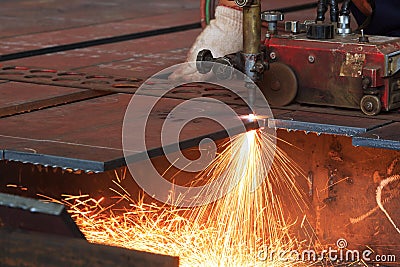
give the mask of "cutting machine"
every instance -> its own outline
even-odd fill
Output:
[[[350,20],[349,1],[344,1],[339,11],[336,0],[318,2],[317,14],[316,19],[302,22],[298,21],[284,21],[284,31],[278,31],[278,26],[284,19],[284,14],[274,11],[260,12],[260,0],[251,0],[245,1],[235,0],[236,4],[243,8],[243,51],[232,54],[219,58],[214,58],[209,50],[200,51],[197,58],[199,71],[204,74],[212,70],[219,78],[224,79],[230,77],[229,68],[222,69],[218,63],[213,69],[207,67],[204,61],[211,61],[235,67],[243,72],[252,80],[257,83],[271,106],[284,106],[294,102],[308,104],[356,109],[360,109],[365,115],[377,115],[382,110],[387,111],[400,108],[400,38],[396,37],[376,36],[365,36],[362,31],[355,33],[351,31]],[[267,32],[261,43],[261,25],[262,21],[268,24]],[[254,104],[254,89],[246,83],[248,88],[250,105]],[[330,5],[330,21],[326,22],[324,17]]]

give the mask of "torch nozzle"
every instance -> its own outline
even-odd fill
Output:
[[[249,107],[254,114],[254,108],[256,100],[256,87],[255,83],[249,82],[247,82],[245,86],[247,88],[248,96],[248,103]]]

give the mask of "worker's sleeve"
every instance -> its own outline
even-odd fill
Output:
[[[400,0],[375,0],[375,9],[371,18],[371,20],[364,30],[365,34],[377,35],[400,36]],[[358,25],[362,25],[367,18],[356,8],[354,4],[351,4],[350,8],[354,16],[357,21]]]

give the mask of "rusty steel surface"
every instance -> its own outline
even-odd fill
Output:
[[[109,92],[90,90],[83,90],[76,88],[59,87],[46,85],[41,85],[30,83],[8,82],[0,83],[0,117],[9,116],[21,113],[28,112],[53,106],[55,106],[97,97],[109,94]]]
[[[30,50],[27,50],[19,52],[2,55],[0,57],[0,61],[4,61],[35,56],[49,54],[53,53],[66,51],[100,45],[115,43],[129,40],[133,40],[143,38],[165,34],[190,30],[199,28],[199,23],[194,23],[176,26],[146,31],[103,38],[99,38],[94,40],[90,40],[74,43],[70,43],[52,46]]]
[[[4,66],[0,68],[0,76],[13,83],[4,83],[3,86],[10,89],[5,89],[3,102],[9,104],[4,108],[8,108],[25,103],[36,100],[35,96],[27,94],[26,89],[31,90],[37,88],[43,88],[49,91],[37,92],[42,98],[46,99],[53,96],[54,93],[61,91],[75,93],[89,91],[80,89],[90,89],[99,93],[120,93],[135,94],[138,88],[142,85],[151,85],[151,87],[147,86],[146,90],[141,90],[140,95],[159,96],[160,87],[171,84],[167,79],[166,73],[160,76],[151,77],[151,81],[133,77],[127,77],[88,73],[76,71],[67,71],[52,69],[34,68],[18,66]],[[207,97],[221,100],[225,103],[235,105],[244,105],[244,102],[234,93],[227,89],[209,82],[202,83],[188,83],[172,89],[167,92],[164,97],[178,99],[190,99],[200,97]],[[15,90],[20,90],[22,99],[19,96],[14,94]],[[241,95],[246,95],[246,88],[240,90]],[[13,103],[13,98],[19,99],[17,102]],[[13,95],[7,97],[7,94]]]
[[[110,92],[116,92],[135,93],[136,89],[140,86],[143,81],[142,79],[131,77],[115,77],[108,75],[102,75],[71,71],[59,71],[55,69],[33,68],[18,66],[5,66],[0,68],[0,77],[4,77],[9,81],[19,82],[20,87],[28,87],[33,84],[34,86],[38,87],[38,85],[48,85],[47,88],[51,86],[53,93],[58,90],[54,88],[64,87],[70,89],[61,89],[65,91],[79,91],[79,89],[87,89]],[[45,95],[50,92],[43,91],[42,94]]]
[[[188,10],[177,13],[172,13],[142,18],[137,18],[107,23],[98,24],[74,28],[69,28],[55,31],[35,33],[16,36],[5,38],[0,38],[1,47],[0,48],[0,60],[2,61],[25,56],[32,56],[37,54],[40,48],[43,52],[52,53],[59,51],[68,50],[107,43],[115,42],[132,39],[142,38],[146,36],[157,35],[163,34],[167,28],[173,31],[175,26],[175,31],[184,30],[177,27],[180,26],[197,23],[198,19],[196,18],[197,10]]]
[[[72,70],[102,74],[107,74],[119,76],[133,76],[137,78],[146,78],[163,69],[174,64],[184,62],[188,48],[192,43],[201,30],[191,30],[182,32],[170,34],[166,34],[123,42],[90,47],[62,52],[7,61],[3,62],[3,65],[27,66],[31,67],[64,70]],[[112,69],[112,74],[105,71],[109,69]],[[93,71],[93,66],[95,66],[96,72]]]
[[[91,171],[103,171],[120,167],[125,165],[125,161],[122,151],[122,121],[131,96],[126,94],[116,94],[88,100],[5,118],[1,119],[0,130],[1,149],[3,149],[3,159],[34,163],[42,165]],[[154,157],[163,154],[160,141],[161,128],[167,115],[173,107],[183,102],[178,99],[162,98],[150,115],[149,128],[146,132],[146,145],[147,151],[138,151],[132,152],[132,160],[143,158],[143,154],[148,152]],[[197,145],[204,136],[216,139],[227,137],[225,131],[217,124],[209,120],[200,118],[188,123],[180,137],[181,149]],[[248,114],[249,110],[242,106],[233,106],[234,110],[240,114]],[[153,101],[154,97],[150,96],[138,96],[143,99],[142,106]],[[137,113],[136,120],[143,120],[143,114]]]
[[[400,150],[400,136],[399,132],[400,128],[400,122],[396,122],[385,126],[383,126],[363,134],[361,134],[353,138],[352,142],[354,146],[360,146],[369,147],[382,148],[396,150]]]
[[[70,216],[63,205],[56,203],[45,203],[38,200],[9,194],[0,193],[0,229],[32,231],[72,238],[80,238],[85,239],[84,236]]]
[[[381,181],[390,175],[399,173],[400,165],[392,163],[400,159],[400,151],[363,147],[353,147],[351,137],[335,135],[324,135],[306,134],[300,131],[294,132],[288,132],[284,130],[278,130],[278,137],[285,141],[278,143],[280,148],[287,152],[289,157],[303,169],[307,178],[297,177],[303,191],[308,196],[304,198],[309,209],[299,210],[296,205],[286,205],[284,209],[288,216],[295,222],[294,229],[304,229],[301,220],[306,215],[316,239],[323,244],[334,244],[338,239],[343,238],[347,240],[348,245],[347,249],[357,249],[361,251],[370,246],[377,254],[392,254],[399,255],[400,249],[400,241],[398,233],[380,209],[370,212],[377,206],[376,189]],[[399,197],[399,188],[394,182],[385,189],[384,200],[389,196],[395,197],[391,200],[385,202],[384,206],[395,221],[399,219],[400,213],[398,197]],[[387,266],[398,266],[399,262],[398,255],[395,263],[387,263]],[[313,177],[310,185],[308,177]],[[351,266],[348,262],[346,266]]]
[[[84,48],[6,61],[0,71],[0,78],[29,84],[34,83],[57,87],[66,87],[128,93],[134,93],[139,85],[147,78],[162,69],[176,63],[183,62],[188,48],[200,31],[198,29],[168,34],[162,34],[151,37],[100,45],[95,45]],[[167,19],[167,25],[183,25],[194,12],[190,8],[182,12],[183,16],[179,18],[173,14],[161,13],[149,14],[135,18],[125,18],[119,21],[104,22],[93,25],[82,24],[75,28],[61,30],[59,35],[54,31],[4,38],[3,40],[21,42],[22,47],[32,49],[55,44],[75,43],[85,39],[90,40],[113,37],[112,28],[117,27],[115,34],[127,34],[130,30],[129,24],[136,22],[140,25],[133,26],[132,31],[157,28],[157,22]],[[343,113],[339,110],[333,110],[333,126],[323,120],[325,109],[314,110],[307,116],[303,117],[291,112],[291,106],[280,109],[273,109],[273,113],[279,117],[274,121],[280,128],[310,131],[317,130],[322,133],[354,135],[394,121],[399,120],[396,112],[376,118],[358,120],[359,113],[350,111]],[[224,101],[239,108],[242,103],[228,92],[212,86],[194,85],[190,85],[172,90],[166,97],[174,99],[187,99],[200,96],[211,96]],[[42,143],[44,154],[51,151],[52,144],[44,145],[39,136],[28,142],[20,140],[9,131],[3,138],[3,142],[8,144],[5,154],[11,159],[18,159],[29,162],[25,156],[25,151],[12,151],[7,148],[29,146],[29,142]],[[79,160],[91,163],[95,162],[96,170],[103,170],[120,166],[121,160],[117,163],[100,158],[93,161],[88,152]],[[48,165],[58,166],[61,161],[70,162],[72,151],[55,158],[48,154]],[[283,119],[277,115],[285,116],[285,113],[295,116],[290,121]],[[54,40],[36,43],[31,41],[37,37],[41,40],[50,39]],[[64,144],[58,144],[60,151],[69,146],[68,142]],[[278,8],[288,6],[290,2],[279,4]],[[265,8],[269,9],[276,6],[268,3]],[[8,69],[8,65],[16,65],[17,69]],[[40,161],[40,155],[34,155],[36,162]],[[37,122],[45,112],[40,111]],[[313,13],[312,9],[307,11],[308,16]],[[109,154],[119,153],[118,149]],[[26,99],[27,103],[34,100]],[[85,37],[85,31],[90,33]],[[47,120],[45,115],[42,120]],[[93,150],[102,149],[97,147]],[[365,121],[369,121],[366,126]]]
[[[23,103],[27,101],[38,100],[48,97],[54,97],[62,95],[67,94],[78,92],[83,90],[72,88],[56,88],[51,86],[45,85],[38,85],[25,83],[13,82],[4,82],[0,84],[0,96],[1,94],[0,103],[0,108],[17,105]]]
[[[280,129],[295,130],[299,130],[307,132],[330,134],[353,136],[355,136],[385,125],[392,123],[390,120],[382,120],[374,118],[364,118],[326,114],[322,114],[300,111],[292,112],[277,116],[273,119],[268,121],[270,125]]]
[[[121,138],[122,118],[131,95],[144,80],[139,79],[96,75],[43,69],[35,69],[20,67],[15,68],[3,67],[0,73],[4,79],[14,79],[20,82],[0,84],[0,88],[9,84],[14,84],[14,91],[20,87],[31,88],[32,85],[46,88],[52,93],[62,91],[58,86],[63,86],[68,91],[80,90],[71,88],[88,86],[110,93],[122,91],[130,94],[115,94],[110,96],[39,111],[3,119],[0,128],[0,136],[3,152],[3,159],[65,168],[78,169],[89,171],[104,171],[114,169],[126,165],[125,159],[122,155]],[[331,134],[339,134],[353,136],[372,130],[378,127],[392,123],[392,119],[364,117],[357,117],[358,112],[345,111],[347,116],[315,112],[293,111],[286,109],[273,109],[274,119],[269,122],[270,126],[282,129]],[[236,110],[248,112],[243,103],[237,96],[227,90],[211,84],[188,84],[171,90],[162,101],[165,109],[160,117],[152,117],[154,121],[158,121],[158,125],[152,128],[153,137],[152,142],[147,151],[152,157],[162,155],[163,151],[159,142],[159,126],[162,120],[157,120],[166,114],[171,103],[178,103],[183,100],[198,97],[211,97],[229,104]],[[196,125],[193,131],[182,140],[181,145],[185,147],[196,145],[201,138],[208,135],[216,139],[227,136],[217,127],[211,127],[206,121]],[[162,84],[167,82],[164,78],[155,79],[154,89],[148,89],[142,99],[158,95],[157,83]],[[145,151],[139,151],[133,155],[133,160],[138,160]],[[42,93],[43,101],[51,99],[51,95],[44,91]],[[121,88],[112,85],[122,81]],[[28,94],[27,99],[34,103],[32,96]],[[92,122],[91,116],[98,118]],[[59,96],[63,99],[69,94]],[[93,81],[88,84],[81,81]],[[82,112],[87,116],[78,116]],[[99,138],[97,129],[101,129]],[[44,85],[35,85],[31,82],[38,83]],[[64,76],[68,78],[56,80]],[[22,100],[26,104],[30,101]],[[71,130],[68,125],[73,125]]]
[[[28,0],[7,0],[2,2],[2,8],[0,11],[0,17],[3,23],[1,28],[0,37],[6,37],[59,30],[82,27],[90,25],[103,24],[111,22],[116,22],[124,20],[142,18],[172,13],[184,12],[185,10],[196,11],[199,18],[199,4],[197,0],[186,0],[180,1],[174,0],[166,2],[162,0],[142,1],[116,0],[111,2],[109,1],[75,0],[63,2],[61,1],[42,1],[40,2]]]
[[[30,102],[50,99],[54,96],[64,97],[63,90],[85,91],[89,89],[78,84],[83,80],[68,80],[55,84],[53,80],[62,71],[84,73],[84,80],[87,75],[112,75],[104,79],[111,83],[95,85],[110,91],[127,90],[122,94],[115,94],[17,115],[0,118],[0,144],[2,187],[12,180],[19,187],[3,189],[34,196],[38,192],[59,195],[66,192],[88,193],[101,197],[112,185],[115,174],[113,170],[122,171],[125,164],[121,142],[122,119],[129,100],[136,88],[113,87],[116,77],[143,79],[136,86],[159,70],[185,60],[188,49],[200,30],[188,31],[101,45],[2,62],[3,65],[28,66],[22,75],[0,75],[0,80],[15,79],[13,91],[21,91],[14,97],[9,90],[5,96],[12,101],[10,106],[4,98],[2,106],[11,107]],[[397,253],[400,247],[397,233],[382,212],[378,210],[365,219],[351,224],[349,219],[361,216],[377,206],[375,196],[377,183],[384,178],[391,161],[400,157],[399,111],[395,110],[368,118],[359,111],[293,104],[282,108],[273,108],[275,126],[285,130],[278,130],[279,146],[306,172],[311,172],[314,178],[311,185],[301,177],[296,178],[306,191],[312,193],[307,200],[310,209],[300,210],[295,206],[286,205],[284,212],[288,214],[296,229],[303,229],[305,211],[311,228],[316,230],[310,236],[302,236],[299,240],[316,237],[323,244],[333,244],[340,238],[345,237],[352,248],[364,249],[367,244],[379,253]],[[90,8],[92,1],[73,1],[64,4],[76,9],[76,16],[70,20],[71,29],[67,28],[68,15],[62,16],[53,10],[50,16],[26,16],[0,33],[4,38],[11,42],[14,37],[6,36],[30,33],[33,39],[20,37],[22,50],[35,49],[43,45],[55,45],[51,41],[35,43],[35,32],[42,32],[42,37],[55,37],[58,44],[83,41],[78,39],[87,30],[93,30],[94,35],[108,38],[111,25],[121,25],[120,35],[130,32],[124,21],[136,21],[140,17],[162,17],[174,8],[192,5],[194,1],[165,1],[139,2],[140,7],[152,6],[159,9],[135,9],[133,14],[130,6],[120,13],[120,19],[115,20],[116,9],[112,5],[125,2],[121,0],[113,3],[97,2],[104,7],[109,5],[112,16],[107,16],[108,12],[91,10],[88,17],[84,18],[85,11],[77,7],[87,4]],[[79,266],[75,255],[84,255],[96,265],[95,261],[101,258],[102,264],[158,266],[168,265],[170,258],[157,258],[156,263],[143,261],[143,257],[134,258],[130,251],[98,246],[94,249],[84,242],[79,243],[40,236],[0,233],[0,245],[6,249],[0,252],[0,258],[12,259],[26,259],[31,263],[34,255],[41,255],[48,264],[51,256],[56,255],[56,266]],[[159,132],[163,121],[171,108],[185,99],[208,95],[226,101],[238,112],[248,112],[244,106],[225,90],[213,86],[189,84],[171,91],[159,104],[151,117],[151,129],[148,133],[148,150],[132,153],[133,157],[141,158],[142,153],[151,153],[156,166],[167,165],[160,147]],[[181,137],[184,147],[196,146],[202,137],[211,135],[217,139],[225,137],[219,126],[205,120],[193,122]],[[5,1],[0,14],[9,8],[15,12],[14,20],[26,11],[25,5],[33,6],[35,1]],[[25,77],[31,69],[52,69],[50,77]],[[396,218],[400,218],[397,198],[384,206]],[[299,19],[314,14],[312,10],[290,14]],[[289,0],[269,3],[277,7],[299,3]],[[50,1],[40,1],[37,7],[57,4]],[[57,35],[55,29],[69,35],[70,40]],[[304,135],[307,131],[325,133],[319,136],[312,134]],[[145,27],[157,24],[143,19]],[[84,173],[79,169],[88,170],[105,173]],[[53,167],[77,169],[75,173],[58,168]],[[100,30],[103,24],[107,27],[103,35]],[[21,186],[29,187],[29,191],[21,191]],[[390,193],[396,194],[396,188],[389,188]],[[0,93],[3,86],[12,82],[0,83]],[[125,183],[133,183],[133,179],[124,179]],[[380,148],[356,147],[351,145],[378,147]],[[44,244],[38,252],[36,244]],[[95,38],[89,32],[87,40]],[[39,93],[35,89],[43,87],[43,92]],[[39,14],[49,12],[45,7]],[[17,103],[20,94],[23,103]],[[34,89],[29,96],[31,84]],[[24,253],[15,253],[22,248]],[[152,96],[141,96],[144,100]],[[176,257],[172,263],[178,265]],[[76,91],[68,91],[65,96]],[[82,183],[87,183],[82,191]],[[350,137],[337,134],[354,135]],[[16,7],[15,3],[24,5]]]
[[[96,267],[108,266],[155,267],[179,267],[179,258],[165,255],[160,255],[151,253],[89,243],[84,240],[73,238],[61,238],[57,236],[25,232],[6,231],[0,228],[0,245],[2,248],[0,252],[0,266],[5,267],[28,266],[67,267],[73,266],[78,267],[85,267],[89,266]]]

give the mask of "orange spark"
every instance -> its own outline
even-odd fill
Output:
[[[130,201],[130,207],[122,212],[100,206],[103,199],[95,200],[86,196],[78,197],[68,196],[64,202],[68,205],[73,217],[87,239],[91,242],[180,257],[180,266],[296,266],[296,262],[269,259],[267,262],[259,260],[258,253],[262,245],[276,251],[282,250],[289,251],[297,247],[298,242],[289,235],[290,226],[284,219],[280,198],[276,191],[283,188],[295,196],[296,201],[301,202],[301,195],[294,183],[294,176],[298,171],[281,150],[274,152],[271,138],[264,131],[254,130],[235,137],[207,168],[198,175],[198,181],[205,179],[211,181],[220,178],[219,188],[212,192],[202,192],[206,197],[226,187],[233,188],[226,196],[211,204],[199,207],[182,209],[169,206],[160,206],[144,203],[142,198],[134,202],[126,190],[120,187],[120,197]],[[275,154],[276,163],[270,172],[267,162],[273,160]]]

